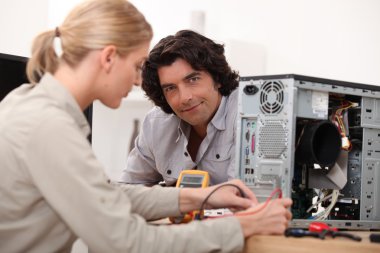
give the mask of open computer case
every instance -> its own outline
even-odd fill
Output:
[[[282,75],[242,77],[239,84],[238,127],[236,154],[237,177],[253,190],[261,202],[268,198],[275,189],[281,189],[284,196],[292,198],[293,202],[291,209],[293,216],[291,227],[307,227],[311,221],[322,220],[335,227],[346,229],[380,229],[380,87],[376,86],[290,74]]]

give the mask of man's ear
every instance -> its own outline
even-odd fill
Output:
[[[101,64],[107,73],[109,73],[115,61],[117,54],[117,50],[115,46],[111,45],[109,45],[102,49],[101,54]]]

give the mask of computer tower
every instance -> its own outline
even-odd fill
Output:
[[[239,92],[236,150],[236,177],[241,179],[249,188],[253,190],[260,201],[265,201],[275,189],[282,189],[283,196],[292,198],[293,202],[291,209],[293,216],[291,226],[305,228],[313,221],[322,220],[336,227],[346,229],[380,229],[380,87],[376,86],[290,74],[283,75],[240,77]]]

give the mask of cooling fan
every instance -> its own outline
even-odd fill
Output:
[[[269,81],[264,83],[261,87],[260,94],[260,107],[261,111],[265,114],[277,114],[281,111],[283,107],[284,97],[284,86],[281,81]]]

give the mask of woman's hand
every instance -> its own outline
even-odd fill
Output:
[[[241,224],[243,233],[245,237],[258,234],[283,234],[291,219],[292,215],[289,209],[293,201],[289,198],[275,199],[262,203],[258,203],[257,199],[252,191],[241,181],[236,179],[225,183],[205,188],[183,188],[180,192],[180,209],[182,213],[201,209],[202,203],[206,200],[205,205],[202,207],[206,209],[221,208],[228,208],[238,210],[245,210],[234,214]],[[241,191],[243,192],[244,196],[242,196]]]
[[[247,237],[258,234],[264,235],[273,234],[283,234],[289,223],[292,217],[292,215],[289,209],[292,203],[292,200],[288,198],[281,199],[275,199],[268,202],[261,203],[256,206],[241,212],[235,214],[239,221],[241,225],[244,236]]]
[[[258,204],[257,200],[254,194],[241,180],[235,179],[221,184],[205,188],[185,188],[181,189],[180,194],[180,211],[184,213],[195,210],[199,210],[203,202],[209,197],[206,202],[203,208],[209,209],[224,208],[228,208],[236,210],[243,210],[251,207]],[[244,196],[241,195],[240,188]]]
[[[257,198],[254,194],[242,181],[236,179],[224,183],[206,188],[204,188],[204,192],[205,198],[211,194],[212,194],[207,200],[205,204],[205,209],[228,208],[238,210],[244,210],[258,204]]]

